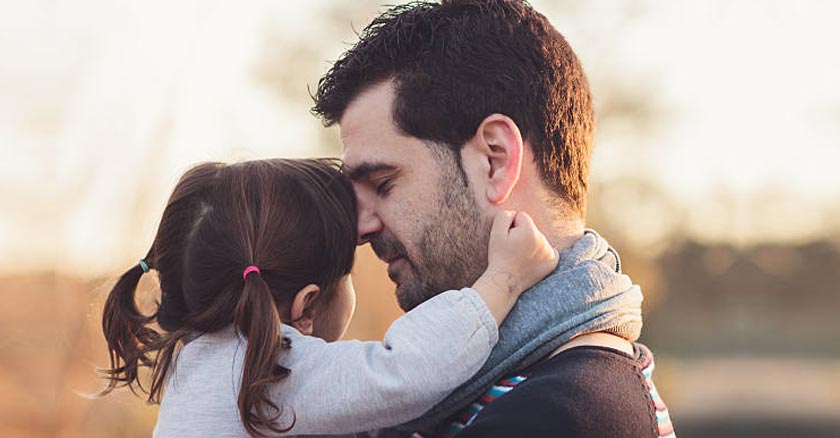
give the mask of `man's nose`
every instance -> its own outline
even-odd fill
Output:
[[[358,230],[358,238],[357,245],[362,245],[368,242],[380,232],[382,231],[383,223],[374,210],[368,203],[360,202],[359,205]]]

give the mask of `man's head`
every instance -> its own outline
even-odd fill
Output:
[[[396,283],[401,306],[408,310],[443,289],[467,286],[479,276],[486,264],[486,247],[493,210],[501,207],[525,210],[551,206],[559,217],[583,219],[594,118],[587,80],[571,48],[545,17],[520,0],[445,0],[440,3],[416,2],[394,8],[373,21],[362,33],[360,42],[341,57],[319,83],[314,110],[327,125],[340,124],[346,163],[354,179],[360,203],[360,234],[389,265],[389,274]]]

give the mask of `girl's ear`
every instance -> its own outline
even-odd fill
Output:
[[[314,284],[308,284],[297,292],[292,303],[291,312],[291,325],[304,335],[311,336],[313,331],[313,313],[314,303],[316,298],[320,292],[320,288]]]

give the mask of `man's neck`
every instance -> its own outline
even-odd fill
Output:
[[[569,248],[584,235],[585,222],[581,215],[565,202],[559,199],[541,183],[521,190],[516,195],[516,199],[512,199],[509,208],[524,211],[531,215],[540,231],[546,236],[553,247],[560,253]]]
[[[547,236],[552,246],[560,253],[569,248],[578,240],[582,237],[584,233],[582,228],[578,231],[566,233],[559,235],[551,235]]]
[[[551,244],[557,251],[561,253],[570,247],[584,235],[584,225],[583,221],[579,219],[557,218],[542,218],[543,220],[537,223],[538,227],[543,231]]]

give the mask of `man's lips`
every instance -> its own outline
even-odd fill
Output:
[[[405,259],[401,256],[397,256],[383,261],[388,265],[389,270],[390,269],[396,265],[401,261]]]
[[[390,279],[396,283],[400,283],[398,281],[399,272],[398,271],[400,264],[400,262],[404,260],[402,256],[397,256],[384,261],[388,264],[387,272]]]
[[[374,251],[374,252],[378,258],[387,264],[390,264],[401,258],[403,258],[403,256],[398,254],[396,255],[385,255],[379,254]]]

